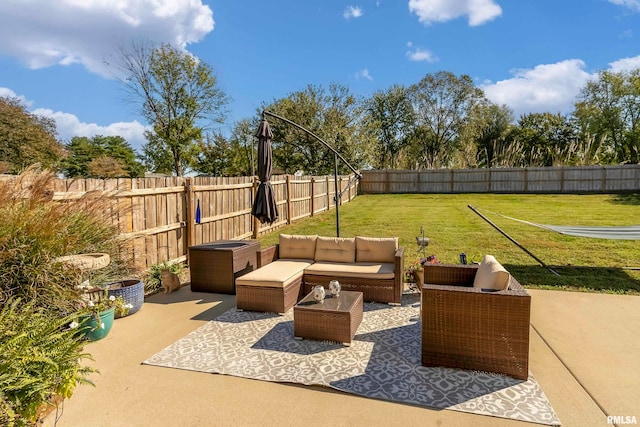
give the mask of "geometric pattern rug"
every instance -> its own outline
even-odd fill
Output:
[[[518,420],[547,425],[560,425],[560,421],[534,377],[530,374],[527,382],[502,375],[456,369],[421,366],[421,325],[419,317],[419,294],[404,294],[402,306],[373,303],[364,303],[363,320],[350,347],[335,342],[293,339],[293,310],[289,310],[285,315],[229,310],[146,360],[144,364],[211,373],[223,374],[266,381],[324,386],[360,396],[437,409],[445,409]]]

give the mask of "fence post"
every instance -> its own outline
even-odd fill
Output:
[[[314,194],[315,188],[314,190],[315,184],[315,178],[311,176],[310,201],[310,211],[311,209],[310,216],[312,217],[314,216],[315,206],[315,198]]]
[[[254,216],[253,217],[253,239],[257,239],[259,234],[260,223],[258,219]],[[255,203],[255,201],[257,193],[258,181],[258,179],[255,175],[253,178],[253,199]]]
[[[186,237],[185,241],[186,245],[185,251],[187,258],[187,265],[190,261],[188,248],[193,245],[194,241],[195,233],[195,221],[194,206],[193,183],[193,177],[187,177],[184,186],[185,186],[186,218],[185,225],[186,223]]]
[[[286,196],[287,218],[287,224],[291,224],[291,215],[292,217],[291,211],[292,213],[291,206],[291,190],[290,175],[286,175]]]

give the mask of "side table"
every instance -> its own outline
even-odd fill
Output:
[[[224,240],[189,247],[189,264],[191,280],[191,291],[235,294],[235,279],[257,268],[257,260],[256,253],[260,248],[260,242],[256,240],[239,241]]]

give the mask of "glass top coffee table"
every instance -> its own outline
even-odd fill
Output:
[[[320,303],[315,301],[311,292],[294,306],[294,335],[296,339],[310,339],[340,342],[349,346],[363,317],[363,296],[362,292],[341,291],[338,297],[328,296]]]

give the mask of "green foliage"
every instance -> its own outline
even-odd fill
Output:
[[[144,280],[145,294],[147,295],[155,293],[162,289],[161,278],[161,271],[166,269],[171,272],[179,275],[183,273],[184,268],[181,263],[176,263],[170,264],[165,262],[163,263],[155,264],[150,267],[145,276]]]
[[[131,307],[131,304],[127,304],[122,296],[117,296],[111,295],[110,297],[106,288],[101,296],[95,300],[82,301],[80,307],[76,312],[76,316],[89,315],[93,316],[97,322],[97,327],[101,327],[101,321],[100,314],[103,312],[108,310],[113,307],[114,309],[114,315],[117,317],[123,317],[127,315]]]
[[[597,140],[602,140],[605,147],[605,153],[609,154],[610,161],[619,163],[628,162],[637,164],[640,160],[640,68],[626,72],[618,72],[606,71],[599,73],[598,79],[589,81],[582,91],[575,105],[574,114],[578,122],[583,139],[592,136]]]
[[[467,124],[462,135],[463,154],[458,162],[463,167],[472,167],[479,166],[484,167],[507,166],[511,165],[500,164],[498,152],[509,143],[508,137],[512,128],[513,112],[505,105],[499,106],[486,100],[479,103],[471,110]]]
[[[255,130],[254,124],[250,121],[246,119],[237,123],[234,127],[231,137],[227,138],[218,132],[205,136],[205,140],[199,143],[200,150],[195,168],[195,170],[205,175],[218,176],[254,176],[256,170],[257,142],[254,136]]]
[[[468,118],[476,105],[485,100],[483,91],[476,87],[468,75],[457,76],[449,72],[441,71],[433,74],[428,74],[419,82],[411,86],[409,90],[409,95],[415,110],[418,133],[413,142],[419,146],[423,156],[420,166],[429,168],[448,167],[452,165],[454,156],[460,147],[461,137],[468,122]]]
[[[128,273],[128,260],[124,258],[125,251],[120,250],[125,242],[116,239],[118,232],[111,220],[108,201],[103,198],[88,196],[75,201],[55,202],[51,200],[52,174],[30,170],[15,179],[0,181],[0,215],[2,222],[0,229],[0,304],[12,297],[20,297],[24,301],[33,301],[36,305],[67,314],[75,310],[75,304],[79,298],[79,292],[75,287],[88,277],[80,271],[55,261],[57,257],[74,254],[103,252],[110,255],[111,262],[107,268],[100,270],[99,276],[105,278],[122,277]]]
[[[140,102],[142,114],[153,128],[146,133],[148,142],[143,149],[146,163],[155,172],[171,172],[181,177],[185,171],[195,166],[198,152],[197,142],[201,139],[206,123],[221,122],[224,117],[224,108],[229,99],[219,87],[212,69],[209,65],[188,53],[168,44],[163,44],[157,47],[143,44],[134,44],[128,49],[122,48],[120,52],[121,61],[120,68],[124,77],[122,81],[134,101]]]
[[[321,86],[308,85],[305,90],[292,93],[287,97],[274,102],[265,109],[294,122],[312,132],[339,152],[354,168],[360,168],[371,164],[372,154],[372,142],[363,129],[363,102],[351,93],[347,87],[332,83],[327,91]],[[310,135],[278,119],[274,119],[269,121],[274,135],[272,142],[274,163],[276,168],[283,169],[285,173],[294,173],[299,170],[312,175],[332,174],[334,169],[334,157],[332,152]],[[340,173],[350,173],[349,168],[339,162]]]
[[[102,178],[125,177],[140,177],[144,175],[144,167],[136,159],[136,153],[125,139],[119,136],[104,136],[98,135],[91,138],[83,137],[73,137],[66,147],[70,154],[63,162],[63,169],[67,177],[87,177]]]
[[[56,167],[60,160],[64,155],[63,146],[56,140],[56,128],[54,120],[46,117],[33,114],[27,111],[25,106],[17,98],[10,98],[0,97],[0,173],[19,173],[31,165],[38,164],[46,168]]]
[[[400,154],[402,150],[409,142],[415,123],[415,113],[408,97],[407,90],[404,86],[395,85],[387,90],[374,93],[371,98],[366,101],[366,119],[373,134],[377,140],[377,157],[374,161],[375,168],[397,168],[400,163]]]
[[[12,298],[0,307],[0,382],[0,424],[9,426],[14,422],[18,425],[32,425],[36,420],[38,408],[56,395],[69,399],[78,384],[92,384],[88,377],[95,369],[79,365],[82,359],[91,359],[90,355],[81,352],[83,344],[68,325],[72,320],[71,316],[61,317],[55,313],[38,307],[32,302],[25,302]]]

